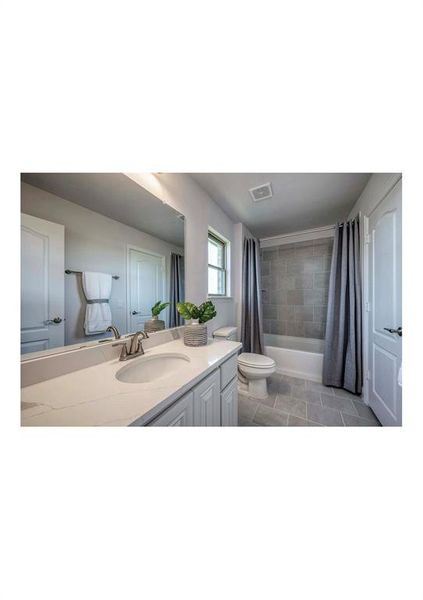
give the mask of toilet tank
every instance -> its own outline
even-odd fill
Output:
[[[237,339],[237,327],[231,326],[227,326],[229,327],[223,327],[218,329],[213,332],[213,338],[217,340],[225,340],[236,341]]]

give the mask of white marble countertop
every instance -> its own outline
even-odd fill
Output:
[[[21,422],[22,426],[127,426],[137,420],[137,424],[143,424],[151,420],[200,381],[223,362],[240,349],[241,343],[229,341],[209,341],[206,346],[195,348],[185,346],[180,338],[145,351],[144,357],[170,353],[182,353],[190,359],[180,370],[169,375],[148,383],[126,383],[120,381],[114,376],[123,366],[141,361],[143,357],[136,358],[126,362],[120,362],[117,358],[44,381],[23,388],[21,397],[22,403]]]

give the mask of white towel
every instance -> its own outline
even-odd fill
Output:
[[[402,388],[402,362],[398,373],[398,383]]]
[[[110,306],[108,302],[95,302],[93,303],[87,303],[84,326],[86,335],[92,335],[104,332],[112,323]],[[111,295],[112,283],[112,277],[110,274],[94,272],[83,272],[82,279],[83,289],[87,300],[109,300]]]

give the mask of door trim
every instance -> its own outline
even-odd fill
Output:
[[[130,313],[130,251],[133,250],[156,257],[161,259],[162,263],[162,267],[163,289],[166,294],[166,257],[162,254],[143,248],[133,244],[126,244],[126,323],[127,333],[135,333],[130,331],[131,322]]]

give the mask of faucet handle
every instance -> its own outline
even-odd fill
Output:
[[[119,342],[112,344],[112,347],[118,346],[122,346],[122,348],[120,356],[120,360],[124,360],[128,355],[127,344],[126,346],[126,341],[123,341]]]

